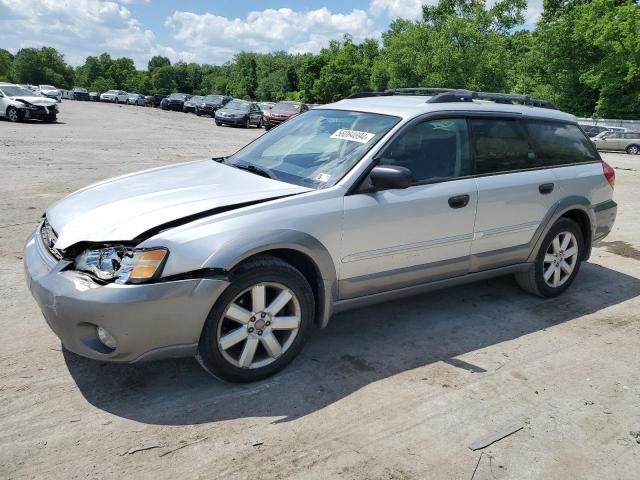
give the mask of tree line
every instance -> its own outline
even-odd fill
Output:
[[[292,54],[281,51],[264,54],[242,51],[222,66],[180,62],[172,64],[167,57],[155,56],[149,60],[146,70],[138,70],[131,58],[113,58],[108,54],[87,57],[83,65],[73,68],[66,63],[62,54],[50,47],[20,49],[15,56],[0,48],[0,79],[32,84],[53,84],[62,88],[80,86],[99,92],[116,89],[147,94],[179,92],[199,94],[218,93],[240,98],[266,100],[299,99],[314,103],[329,103],[356,92],[403,87],[429,86],[527,94],[553,101],[562,109],[578,115],[614,118],[640,118],[640,7],[637,0],[544,0],[544,10],[533,31],[523,28],[527,0],[501,0],[489,7],[484,0],[440,0],[436,6],[424,6],[422,18],[416,21],[394,20],[380,41],[369,38],[357,44],[348,33],[342,39],[332,41],[318,53]]]

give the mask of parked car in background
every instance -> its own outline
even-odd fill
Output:
[[[202,100],[196,107],[196,114],[200,116],[201,115],[209,115],[214,118],[215,111],[221,108],[226,105],[229,101],[233,100],[233,97],[220,95],[206,95]]]
[[[196,107],[199,103],[201,103],[204,98],[203,96],[192,96],[192,97],[185,101],[183,107],[183,112],[188,113],[195,113]]]
[[[49,85],[38,85],[38,91],[41,95],[49,98],[54,99],[59,102],[61,101],[62,97],[62,92],[57,88],[53,86]]]
[[[128,93],[124,91],[120,90],[110,90],[100,95],[100,102],[109,102],[118,104],[119,103],[127,103],[128,99]]]
[[[34,118],[54,123],[57,119],[58,109],[57,100],[51,98],[47,98],[28,89],[15,84],[5,83],[0,83],[0,116],[7,118],[10,122],[17,122]]]
[[[598,150],[625,151],[626,153],[635,155],[640,154],[640,131],[627,131],[622,132],[610,131],[603,132],[591,139]]]
[[[155,168],[88,186],[52,204],[27,241],[23,258],[27,283],[48,324],[68,351],[102,362],[135,362],[182,356],[194,356],[209,373],[226,380],[244,382],[260,380],[284,368],[300,353],[314,326],[325,327],[335,312],[511,274],[524,290],[541,298],[556,298],[570,288],[579,273],[597,284],[603,277],[594,269],[581,269],[593,246],[610,234],[618,212],[614,195],[615,171],[602,160],[572,115],[557,110],[548,102],[514,95],[482,93],[482,102],[474,101],[479,92],[459,91],[404,99],[391,95],[348,99],[307,112],[294,118],[230,156]],[[395,341],[410,342],[412,331],[405,328]],[[546,106],[507,104],[508,99]],[[550,310],[571,301],[552,301]],[[490,308],[493,299],[476,299]]]
[[[263,113],[272,109],[276,104],[275,102],[258,102],[258,105],[263,112]]]
[[[234,100],[228,103],[223,108],[219,109],[215,112],[215,123],[219,126],[224,125],[241,126],[247,128],[253,125],[261,128],[263,121],[262,111],[256,103],[240,100]]]
[[[71,90],[72,96],[72,98],[77,101],[88,101],[90,100],[89,96],[89,92],[85,88],[79,87],[75,87]]]
[[[94,92],[89,92],[89,100],[95,102],[99,102],[100,100],[100,93],[98,92],[92,91]]]
[[[268,130],[286,121],[290,118],[304,112],[308,111],[309,107],[304,103],[292,101],[281,101],[276,104],[269,111],[265,112],[263,122],[265,129]]]
[[[622,132],[627,130],[622,127],[610,127],[598,125],[593,125],[579,124],[583,131],[591,138],[596,136],[603,132],[610,131],[615,131]]]
[[[162,109],[167,110],[182,111],[184,104],[192,95],[181,93],[172,93],[167,97],[165,103],[160,105]]]
[[[147,98],[147,104],[152,107],[160,107],[161,105],[162,100],[166,98],[166,95],[160,94],[155,94],[151,96],[151,99]]]
[[[132,105],[145,106],[146,104],[146,98],[144,95],[136,93],[129,93],[127,101],[128,104]]]

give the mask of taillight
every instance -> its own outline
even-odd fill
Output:
[[[608,164],[604,161],[602,161],[602,163],[604,175],[606,179],[613,189],[615,186],[615,170]]]

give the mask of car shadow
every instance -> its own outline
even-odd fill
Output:
[[[463,354],[514,339],[561,323],[575,320],[640,295],[640,280],[598,265],[586,264],[571,289],[555,299],[541,299],[522,292],[510,276],[463,286],[336,315],[325,330],[316,330],[298,359],[274,377],[253,384],[235,385],[212,379],[193,358],[128,365],[94,362],[65,351],[64,358],[73,378],[87,401],[98,408],[119,416],[150,424],[177,425],[207,423],[249,416],[280,417],[278,422],[293,420],[321,409],[376,381],[439,361],[480,373],[494,369],[495,365],[475,366],[454,358]],[[615,319],[619,322],[632,320]]]

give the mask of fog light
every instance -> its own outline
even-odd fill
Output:
[[[117,345],[116,339],[114,337],[111,333],[99,325],[96,330],[97,336],[101,343],[110,349],[115,350]]]

